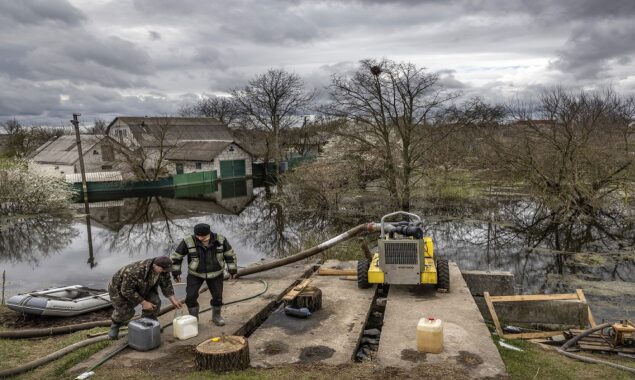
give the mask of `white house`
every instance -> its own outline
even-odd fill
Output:
[[[68,174],[79,173],[80,169],[79,158],[76,137],[73,135],[65,135],[50,140],[37,149],[30,159],[30,164],[31,168],[44,174],[57,176],[63,178]],[[91,135],[80,135],[82,151],[86,173],[118,170],[118,164],[115,159],[115,155],[112,145],[113,141],[109,138],[105,136]]]
[[[198,117],[116,117],[107,128],[107,135],[119,143],[133,150],[142,150],[155,161],[160,158],[171,162],[167,169],[168,174],[177,174],[216,170],[218,178],[227,178],[248,177],[252,175],[252,154],[235,140],[227,126],[214,118]],[[149,162],[147,165],[151,166],[157,162]]]

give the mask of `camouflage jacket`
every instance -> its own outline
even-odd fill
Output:
[[[110,286],[114,287],[121,296],[135,304],[140,304],[152,290],[156,291],[158,285],[161,289],[163,294],[167,297],[174,295],[174,291],[169,273],[165,272],[160,273],[158,280],[155,284],[152,284],[152,267],[153,259],[144,260],[132,263],[122,268],[116,272],[111,281]]]

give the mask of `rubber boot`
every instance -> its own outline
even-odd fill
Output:
[[[212,321],[215,325],[220,326],[224,326],[225,322],[221,315],[221,307],[217,306],[219,307],[214,306],[212,312]]]
[[[119,334],[119,330],[121,326],[122,325],[113,322],[110,327],[110,329],[108,333],[108,337],[112,340],[114,340],[118,339]]]
[[[195,306],[197,307],[188,307],[189,316],[190,315],[196,317],[198,320],[199,310],[199,306]]]

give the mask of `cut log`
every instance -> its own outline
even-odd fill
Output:
[[[248,342],[246,338],[238,336],[222,336],[224,337],[208,339],[196,347],[195,358],[195,363],[198,370],[210,370],[216,372],[221,372],[237,370],[242,370],[248,368],[250,363]]]
[[[293,301],[297,295],[301,293],[303,289],[309,285],[312,280],[313,279],[303,279],[298,285],[294,287],[288,292],[284,296],[281,300],[287,304]]]
[[[316,287],[307,287],[294,299],[292,306],[299,309],[304,307],[308,308],[312,312],[321,309],[322,305],[322,293],[320,289]]]

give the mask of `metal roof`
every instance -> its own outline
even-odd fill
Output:
[[[110,171],[108,172],[94,172],[86,173],[86,182],[119,182],[123,181],[122,173],[118,171]],[[80,183],[82,180],[81,173],[74,173],[72,174],[66,174],[66,182],[73,183]]]
[[[182,140],[196,140],[200,141],[211,140],[231,141],[235,139],[226,125],[214,118],[198,117],[117,117],[112,121],[108,127],[108,134],[110,134],[110,129],[114,126],[127,125],[137,142],[145,146],[156,145],[158,137],[164,138],[165,141],[172,142]]]
[[[78,151],[76,141],[76,137],[71,135],[65,135],[49,141],[39,148],[36,153],[32,158],[33,161],[40,163],[53,164],[72,165],[79,160]],[[80,135],[82,145],[83,155],[84,155],[94,147],[105,136],[89,135]]]

